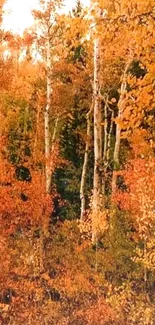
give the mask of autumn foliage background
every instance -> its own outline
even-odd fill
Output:
[[[0,61],[0,324],[5,325],[64,325],[98,325],[151,325],[155,324],[155,157],[155,51],[155,34],[154,29],[155,9],[153,0],[91,1],[90,8],[83,8],[79,0],[71,13],[61,15],[57,9],[61,5],[61,1],[46,1],[40,0],[41,9],[33,12],[36,23],[21,36],[4,31],[1,26]],[[1,22],[4,2],[1,1]]]

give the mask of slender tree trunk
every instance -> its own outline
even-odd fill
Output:
[[[92,211],[94,216],[96,213],[96,217],[101,208],[102,196],[102,124],[101,108],[100,93],[100,40],[98,36],[94,41],[94,95],[94,171],[93,190]],[[96,242],[96,237],[97,235],[95,227],[93,227],[92,232],[92,240]]]
[[[107,155],[106,159],[107,163],[108,163],[110,159],[110,155],[111,141],[113,129],[114,121],[113,122],[114,116],[114,111],[112,111],[111,116],[110,131],[109,129],[108,138],[107,151]]]
[[[45,153],[46,163],[45,167],[46,177],[46,193],[50,193],[51,187],[51,174],[49,161],[50,159],[50,139],[49,120],[49,112],[51,105],[51,97],[52,93],[51,80],[51,58],[50,37],[48,37],[47,42],[47,94],[45,112]]]
[[[107,96],[105,100],[104,111],[104,144],[103,157],[103,161],[107,160],[106,159],[107,154],[108,138],[108,107],[107,103],[108,99]]]
[[[105,103],[104,108],[104,141],[103,160],[103,168],[102,187],[102,193],[103,197],[107,197],[105,195],[105,191],[107,176],[107,172],[110,161],[110,155],[111,141],[113,128],[114,122],[113,123],[114,115],[114,111],[110,109],[109,105],[108,104],[108,96],[106,96],[105,100],[104,98]],[[110,122],[108,122],[108,114],[110,110],[111,114]]]
[[[114,167],[112,181],[112,195],[114,195],[116,190],[117,178],[116,172],[115,172],[119,167],[119,156],[121,140],[121,127],[119,121],[116,125],[116,138],[115,143],[113,160],[114,164]],[[131,61],[129,61],[126,66],[124,71],[123,78],[120,91],[120,98],[118,104],[118,119],[121,120],[122,115],[124,107],[125,100],[126,94],[126,80],[128,69],[130,65]]]
[[[36,124],[36,131],[34,136],[34,140],[33,153],[33,159],[36,164],[37,157],[36,156],[36,154],[37,145],[39,130],[39,122],[41,110],[41,106],[40,108],[38,104],[37,109]]]
[[[107,158],[108,142],[108,104],[107,106],[108,97],[106,96],[104,108],[104,141],[103,156],[104,172],[102,176],[102,194],[104,198],[105,195],[105,189],[106,173]]]
[[[59,116],[56,117],[58,118],[56,118],[53,132],[52,138],[51,149],[51,153],[53,153],[55,143],[56,139],[57,132],[59,120]]]
[[[86,181],[87,169],[88,165],[89,151],[90,146],[91,128],[91,120],[92,106],[87,114],[86,119],[87,117],[87,134],[85,150],[84,157],[84,161],[82,171],[81,181],[80,190],[81,209],[81,213],[80,220],[83,221],[84,219],[86,208],[85,191]]]

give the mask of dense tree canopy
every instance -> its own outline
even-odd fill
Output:
[[[63,14],[60,10],[63,1],[40,0],[40,10],[33,11],[35,21],[34,26],[26,30],[22,36],[12,34],[1,29],[0,58],[0,247],[0,324],[5,325],[64,325],[98,325],[150,325],[155,323],[155,98],[155,34],[154,30],[155,8],[153,0],[113,0],[91,1],[89,8],[84,8],[79,0],[71,13]],[[0,22],[2,14],[4,1],[0,1]]]

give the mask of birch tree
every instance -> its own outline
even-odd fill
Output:
[[[39,23],[39,27],[38,31],[39,37],[42,45],[43,42],[43,48],[45,52],[45,57],[46,79],[46,103],[44,113],[45,138],[45,165],[46,187],[46,193],[50,193],[51,189],[51,175],[50,162],[51,150],[53,147],[53,143],[55,139],[56,132],[55,127],[58,124],[57,121],[54,127],[54,133],[51,142],[50,127],[50,112],[52,104],[52,57],[51,53],[53,45],[53,39],[57,36],[55,32],[56,32],[57,9],[61,7],[61,0],[54,1],[52,0],[40,0],[40,4],[41,10],[39,11],[34,11],[35,18]]]
[[[96,36],[94,42],[94,82],[93,86],[94,102],[94,172],[93,193],[93,210],[96,210],[94,211],[100,210],[101,196],[101,175],[102,153],[102,125],[101,127],[102,119],[101,109],[100,92],[100,40],[99,36]]]
[[[109,96],[110,95],[106,94],[104,100],[104,135],[103,154],[103,168],[102,187],[102,194],[104,198],[106,194],[106,182],[108,167],[110,163],[110,154],[112,135],[114,123],[113,121],[114,117],[114,110],[111,109],[109,105]],[[108,118],[108,115],[110,115],[110,118]],[[110,119],[110,121],[107,120]]]
[[[100,65],[101,55],[101,42],[100,35],[96,24],[94,31],[94,65],[93,88],[93,105],[94,111],[93,109],[94,117],[94,170],[93,187],[92,210],[92,218],[96,215],[101,211],[103,207],[102,184],[102,179],[103,175],[102,170],[102,166],[103,162],[102,158],[102,117],[101,96],[100,92],[101,88],[101,69]],[[103,12],[100,8],[96,7],[96,18],[99,19],[103,18],[108,12]],[[96,241],[97,236],[97,232],[96,227],[93,220],[92,227],[92,242]]]
[[[91,129],[91,125],[92,113],[93,105],[92,105],[86,117],[87,121],[86,143],[85,147],[84,160],[82,171],[81,182],[80,187],[80,191],[81,209],[81,218],[80,216],[81,221],[84,221],[84,219],[86,208],[85,190],[86,182],[86,178],[88,167],[89,152],[90,148]]]
[[[51,181],[51,175],[49,163],[50,153],[50,138],[49,119],[49,114],[51,106],[52,84],[51,86],[51,51],[50,36],[48,32],[47,39],[47,58],[46,60],[47,82],[46,102],[45,113],[45,151],[46,167],[45,165],[46,171],[46,192],[49,193],[50,193]]]
[[[133,60],[129,60],[126,64],[124,72],[122,77],[122,81],[120,91],[120,97],[118,103],[118,113],[116,125],[116,136],[114,149],[113,160],[114,167],[112,179],[112,195],[114,195],[116,190],[117,181],[117,177],[116,170],[118,169],[120,161],[119,157],[121,141],[121,132],[122,128],[121,125],[121,120],[124,108],[126,95],[127,89],[127,76],[128,70],[132,61]]]

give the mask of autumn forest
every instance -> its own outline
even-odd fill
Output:
[[[0,325],[155,325],[155,319],[155,6],[153,0],[92,0],[87,8],[78,0],[72,10],[67,13],[62,10],[63,0],[40,0],[40,9],[33,10],[34,24],[20,35],[2,28],[4,1],[0,0],[0,195]]]

